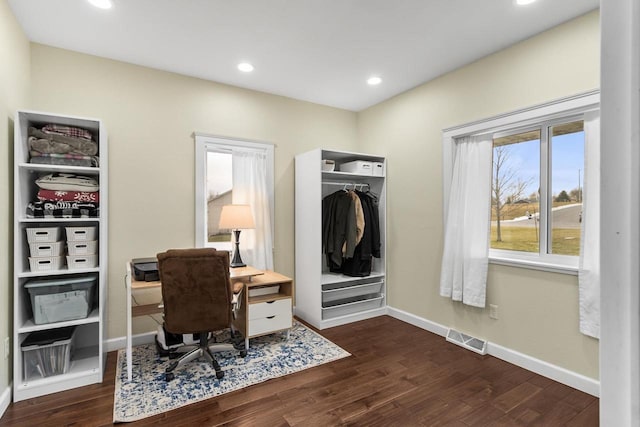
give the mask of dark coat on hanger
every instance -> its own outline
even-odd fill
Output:
[[[327,259],[327,265],[331,268],[338,268],[342,265],[343,255],[342,249],[344,243],[347,243],[345,256],[352,257],[354,251],[357,231],[355,213],[355,205],[349,193],[341,190],[326,196],[322,201],[322,237],[323,249]]]
[[[344,259],[340,268],[331,271],[340,272],[349,276],[363,277],[371,274],[372,266],[372,257],[381,257],[381,246],[378,205],[377,198],[373,193],[356,191],[362,205],[365,221],[364,233],[360,242],[355,248],[353,257]]]

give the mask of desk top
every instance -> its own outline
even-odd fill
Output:
[[[264,271],[255,268],[250,266],[246,266],[244,267],[230,268],[230,279],[233,280],[240,281],[244,279],[250,278],[264,274]],[[131,274],[131,289],[142,289],[160,287],[162,283],[159,281],[152,281],[148,282],[144,281],[137,281]]]

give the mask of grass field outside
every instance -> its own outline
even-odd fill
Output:
[[[490,247],[494,249],[499,249],[539,253],[538,229],[533,227],[501,227],[502,241],[496,242],[497,235],[496,226],[492,224],[491,231],[491,241]],[[580,229],[560,228],[554,228],[552,235],[551,253],[565,255],[579,255],[580,247]]]
[[[208,237],[208,241],[211,242],[231,242],[231,233],[221,233],[223,234],[209,235]]]
[[[532,215],[539,212],[539,202],[533,203],[515,203],[504,205],[501,211],[501,219],[506,220],[510,220],[531,214]],[[554,208],[574,204],[577,202],[552,202],[552,208]],[[495,210],[495,206],[492,206],[491,215],[491,220],[494,221],[497,219]]]

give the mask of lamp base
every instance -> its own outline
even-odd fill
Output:
[[[239,249],[239,240],[240,230],[234,230],[235,238],[235,248],[233,258],[230,263],[230,268],[246,267],[246,265],[242,260]]]

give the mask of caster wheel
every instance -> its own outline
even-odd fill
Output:
[[[218,379],[222,379],[224,376],[224,372],[220,371],[217,371],[216,374],[216,378]]]
[[[165,373],[165,381],[168,382],[172,381],[175,377],[174,373]]]
[[[247,351],[245,350],[241,350],[243,351],[239,351],[241,352],[239,353],[242,358],[243,356],[243,358],[247,356]]]

